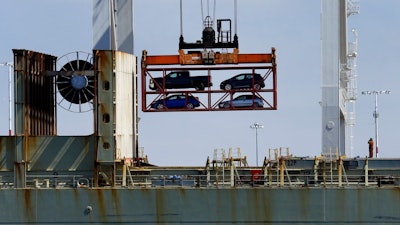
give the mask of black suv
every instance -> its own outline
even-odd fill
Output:
[[[254,73],[254,80],[253,77],[253,73],[243,73],[235,76],[229,79],[222,81],[220,85],[220,88],[226,90],[239,89],[252,88],[252,87],[256,90],[260,90],[260,89],[265,87],[264,79],[262,78],[260,74]]]

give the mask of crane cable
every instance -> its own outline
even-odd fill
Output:
[[[203,0],[201,0],[201,21],[205,22],[204,21],[205,19],[204,15],[203,4]],[[214,0],[214,6],[212,21],[212,27],[213,25],[215,20],[216,6],[216,0]],[[210,16],[210,10],[209,1],[211,0],[207,0],[207,16]],[[204,28],[204,22],[203,24],[203,30]]]
[[[182,38],[183,34],[183,25],[182,22],[183,24],[182,13],[182,0],[180,0],[180,34]]]
[[[234,33],[237,34],[237,0],[234,0]],[[212,20],[213,24],[214,24],[215,19],[216,7],[216,0],[214,0],[214,8]],[[202,21],[203,21],[205,17],[204,16],[203,4],[203,0],[201,0],[201,17]],[[209,16],[209,0],[207,0],[207,16]],[[182,4],[181,6],[181,11],[182,9]],[[181,0],[181,4],[182,2],[182,0]]]
[[[203,1],[201,0],[201,20],[202,22],[204,18],[203,7]],[[204,27],[203,28],[204,30]]]
[[[237,0],[234,0],[234,24],[235,34],[237,34]],[[182,37],[183,35],[183,21],[182,16],[183,18],[182,12],[182,8],[183,8],[182,4],[182,0],[180,0],[180,33]],[[201,0],[201,17],[202,22],[204,18],[203,1],[204,0]],[[212,21],[213,19],[213,24],[214,24],[216,9],[216,0],[214,0],[214,7],[213,16]],[[209,0],[207,0],[207,10],[209,16]]]
[[[234,33],[237,34],[237,0],[234,0],[234,29],[235,29]]]
[[[213,18],[213,25],[215,20],[216,4],[216,0],[214,0],[214,5]]]

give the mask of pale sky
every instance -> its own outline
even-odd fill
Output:
[[[258,133],[259,165],[263,156],[268,156],[268,149],[289,148],[292,155],[299,156],[317,156],[321,154],[321,109],[319,103],[321,99],[321,63],[320,14],[321,2],[316,0],[238,0],[237,30],[240,53],[270,53],[271,47],[275,47],[277,56],[278,92],[278,111],[194,112],[164,113],[145,113],[139,110],[139,145],[153,164],[174,166],[191,165],[204,165],[208,156],[213,157],[214,149],[240,148],[243,155],[247,155],[250,165],[255,165],[255,131],[249,127],[255,121],[265,126]],[[349,17],[349,41],[354,41],[350,31],[354,27],[358,32],[358,99],[356,105],[356,125],[354,129],[354,151],[347,155],[365,157],[368,153],[367,139],[374,136],[374,96],[360,95],[362,90],[390,90],[392,94],[379,96],[379,141],[380,157],[400,157],[397,141],[400,135],[400,107],[398,101],[400,94],[397,90],[400,83],[397,67],[400,61],[400,0],[360,0],[360,14]],[[0,9],[1,26],[0,39],[0,62],[13,62],[12,48],[32,50],[60,57],[70,52],[77,51],[92,52],[92,0],[37,0],[33,1],[19,0],[2,1]],[[134,50],[139,62],[144,48],[151,55],[177,55],[180,32],[179,0],[136,0],[134,8]],[[63,135],[87,135],[93,131],[92,113],[79,114],[67,112],[61,108],[58,112],[58,134]],[[200,0],[183,1],[183,34],[187,42],[193,42],[201,38],[202,24]],[[8,135],[8,69],[0,66],[0,135]],[[219,0],[216,5],[216,19],[227,18],[234,19],[233,1]],[[220,81],[235,75],[229,74],[213,78],[214,88],[218,88]]]

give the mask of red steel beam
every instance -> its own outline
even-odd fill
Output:
[[[147,65],[177,65],[175,64],[188,65],[190,64],[195,65],[202,65],[201,54],[200,52],[196,52],[185,54],[181,51],[179,55],[155,55],[151,56],[147,55],[147,51],[144,49],[142,59],[142,67],[147,67]],[[275,48],[272,48],[272,53],[260,54],[237,54],[237,50],[233,53],[216,53],[215,58],[215,64],[225,64],[258,63],[272,63],[275,67]]]

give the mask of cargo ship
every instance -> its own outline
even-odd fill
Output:
[[[0,224],[400,224],[400,159],[369,157],[347,157],[342,135],[340,116],[332,115],[333,111],[343,113],[340,102],[328,102],[323,110],[323,148],[321,156],[311,157],[294,156],[286,149],[274,149],[266,156],[262,156],[262,165],[251,166],[240,151],[232,149],[228,151],[218,150],[200,166],[154,166],[148,158],[140,153],[138,145],[138,97],[142,98],[142,112],[187,111],[270,110],[276,110],[276,68],[278,55],[272,47],[270,53],[250,54],[239,54],[237,38],[214,41],[212,26],[204,26],[202,43],[187,43],[181,38],[179,55],[152,55],[144,51],[141,57],[141,79],[142,95],[138,95],[137,58],[133,55],[130,42],[117,42],[116,36],[131,37],[106,28],[106,35],[98,35],[92,53],[73,52],[60,67],[60,57],[25,49],[13,49],[14,89],[14,135],[0,137]],[[264,107],[226,108],[217,107],[222,100],[232,103],[232,90],[218,90],[214,89],[173,91],[165,89],[160,83],[159,90],[148,90],[146,82],[153,78],[152,72],[165,73],[172,70],[205,70],[210,81],[214,70],[262,71],[267,87],[234,91],[249,93],[264,100]],[[64,109],[82,111],[86,105],[93,111],[94,134],[83,136],[57,136],[56,108],[65,102]],[[184,107],[180,109],[150,109],[149,105],[160,98],[178,92],[185,95],[203,95],[199,108]],[[95,18],[108,17],[112,24],[128,16],[123,12],[132,1],[94,1]],[[342,9],[322,17],[323,22],[333,17],[342,18],[347,1],[325,0],[322,10],[336,7]],[[343,88],[326,84],[327,99]],[[336,27],[323,31],[328,34],[337,31],[344,21],[337,19]],[[209,51],[212,47],[234,49],[230,53]],[[336,49],[329,57],[338,58],[342,50]],[[322,63],[340,63],[329,59],[328,53]],[[217,100],[209,97],[217,94],[226,96]],[[327,38],[340,38],[339,35],[327,35]],[[106,42],[99,40],[105,37],[112,41]],[[199,48],[205,51],[192,51]],[[221,23],[230,22],[224,19]]]

